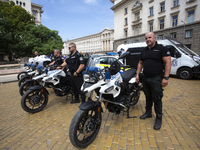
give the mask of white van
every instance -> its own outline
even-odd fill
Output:
[[[161,40],[157,40],[157,44],[161,44],[169,49],[171,54],[171,70],[170,75],[175,75],[182,79],[190,79],[194,76],[199,76],[200,74],[200,56],[185,46],[181,43],[170,38],[165,37],[165,39]],[[146,42],[138,42],[140,43],[126,44],[122,44],[117,47],[117,52],[128,51],[132,52],[128,59],[127,57],[126,63],[131,66],[137,68],[137,64],[139,60],[141,52],[142,49],[147,46]]]

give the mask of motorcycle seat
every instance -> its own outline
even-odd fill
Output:
[[[134,78],[134,76],[136,73],[137,69],[131,68],[133,69],[130,69],[122,73],[122,75],[121,75],[124,82],[129,82],[129,81],[133,76]]]

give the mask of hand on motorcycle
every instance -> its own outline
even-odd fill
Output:
[[[62,68],[63,67],[59,66],[55,68],[57,69],[55,70],[62,69]]]
[[[162,87],[164,87],[168,85],[168,80],[164,79],[163,78],[161,85],[162,83]]]
[[[136,75],[136,79],[135,79],[138,84],[139,82],[139,77],[140,76]]]

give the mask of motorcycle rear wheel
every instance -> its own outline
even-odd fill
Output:
[[[26,93],[22,96],[21,103],[22,108],[26,111],[31,113],[35,113],[40,111],[47,105],[48,101],[48,94],[44,91],[42,92],[41,90],[37,89],[33,90],[30,90],[26,91]]]
[[[138,89],[135,94],[132,96],[131,100],[130,104],[131,102],[131,106],[133,106],[137,104],[139,100],[140,95],[140,91]]]
[[[89,110],[78,110],[78,111],[73,118],[71,123],[70,125],[69,134],[70,140],[73,145],[78,148],[84,148],[91,144],[94,140],[98,133],[101,125],[102,120],[102,116],[101,112],[98,113],[98,117],[95,117],[95,111]]]

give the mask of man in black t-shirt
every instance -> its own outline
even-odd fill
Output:
[[[60,66],[60,65],[64,63],[64,61],[65,61],[63,56],[60,55],[60,50],[56,49],[54,51],[54,57],[53,61],[48,65],[50,66],[54,65],[55,67],[56,68]]]
[[[171,59],[170,52],[168,49],[161,45],[156,43],[156,38],[153,32],[148,32],[145,36],[147,47],[143,49],[141,53],[141,57],[139,61],[137,69],[136,82],[139,83],[139,74],[143,67],[143,71],[145,78],[143,81],[143,86],[144,92],[146,99],[146,108],[145,106],[146,112],[139,118],[142,119],[151,118],[152,116],[152,108],[154,102],[154,108],[156,115],[156,119],[154,127],[155,130],[159,130],[161,128],[162,120],[162,103],[163,91],[162,87],[164,87],[168,85],[168,81],[171,68]]]
[[[84,62],[83,55],[79,53],[76,49],[76,47],[75,43],[70,43],[68,49],[69,47],[70,55],[68,55],[65,61],[61,66],[64,67],[67,65],[68,65],[69,70],[71,73],[71,85],[75,96],[75,100],[70,102],[71,103],[78,103],[80,102],[79,98],[79,94],[80,94],[82,101],[83,104],[85,101],[86,96],[85,95],[82,91],[81,93],[81,87],[83,83],[83,76],[82,72],[84,67]]]

